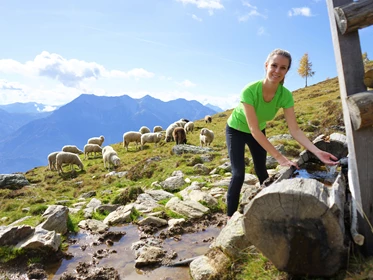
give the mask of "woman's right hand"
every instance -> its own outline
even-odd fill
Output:
[[[285,157],[286,156],[281,155],[278,159],[277,157],[276,159],[281,166],[285,166],[289,167],[293,166],[297,169],[299,169],[298,164],[294,162]]]

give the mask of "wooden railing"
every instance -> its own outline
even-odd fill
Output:
[[[326,0],[327,3],[339,82],[340,90],[349,154],[349,161],[348,180],[354,207],[351,207],[358,210],[357,221],[353,219],[351,232],[358,232],[365,237],[364,243],[361,247],[363,253],[368,256],[373,255],[373,138],[373,119],[372,115],[373,109],[373,92],[368,90],[364,82],[364,66],[358,30],[368,26],[373,25],[373,0],[361,0],[357,2],[350,0]]]

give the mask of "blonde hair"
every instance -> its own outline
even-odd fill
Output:
[[[292,62],[292,58],[290,53],[288,51],[281,49],[275,49],[269,54],[266,60],[266,63],[268,63],[271,58],[276,55],[280,55],[283,56],[289,60],[288,72],[290,70]],[[285,78],[279,83],[284,84],[284,82]]]

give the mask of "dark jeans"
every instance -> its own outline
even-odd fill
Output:
[[[248,145],[253,161],[256,174],[258,177],[261,185],[269,176],[266,167],[266,160],[267,152],[254,138],[250,133],[241,132],[226,125],[226,141],[228,149],[228,152],[231,164],[232,176],[228,190],[227,197],[227,215],[232,216],[238,207],[240,194],[245,176],[245,145]],[[265,134],[265,130],[261,131]]]

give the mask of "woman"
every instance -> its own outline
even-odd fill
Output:
[[[299,168],[295,162],[293,162],[276,150],[266,137],[265,132],[266,122],[273,119],[280,108],[283,108],[285,118],[292,137],[308,150],[318,157],[324,163],[328,165],[334,165],[338,164],[336,157],[331,154],[317,148],[305,135],[298,126],[294,111],[294,101],[291,92],[283,86],[285,75],[290,69],[292,60],[289,52],[280,49],[276,49],[269,54],[265,63],[266,74],[264,80],[257,81],[249,84],[243,89],[240,98],[240,103],[233,111],[227,121],[226,132],[226,139],[232,170],[232,178],[228,189],[227,200],[227,214],[230,218],[238,208],[240,192],[244,181],[245,173],[245,162],[244,158],[245,144],[249,147],[252,157],[256,174],[261,185],[269,176],[266,167],[266,162],[267,152],[275,158],[281,166],[292,166]]]

